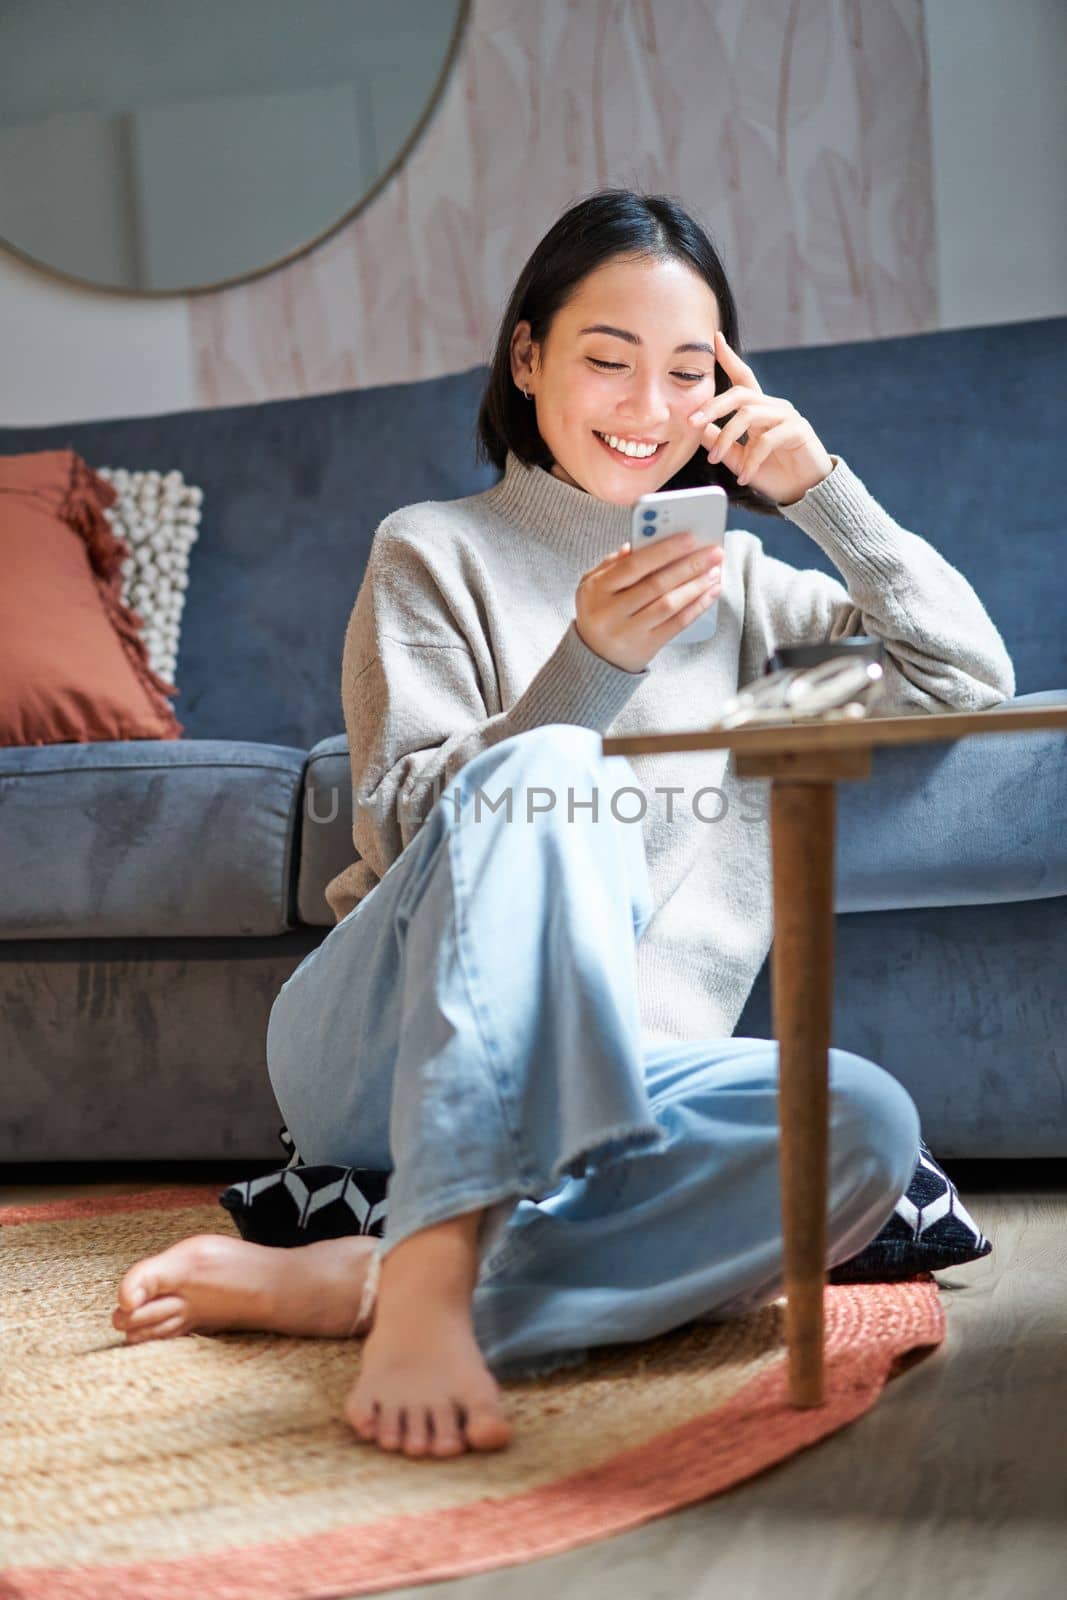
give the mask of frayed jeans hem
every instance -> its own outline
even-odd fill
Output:
[[[551,1179],[557,1187],[568,1177],[581,1178],[613,1165],[625,1158],[643,1154],[654,1154],[664,1148],[668,1139],[667,1131],[658,1123],[642,1124],[621,1124],[597,1135],[595,1141],[589,1142],[556,1161],[551,1168]]]
[[[523,1196],[522,1188],[513,1180],[507,1184],[493,1189],[478,1191],[467,1188],[436,1197],[434,1204],[423,1213],[409,1220],[401,1215],[399,1221],[393,1209],[389,1212],[386,1234],[380,1242],[379,1253],[383,1259],[398,1245],[419,1232],[474,1211],[484,1211],[512,1199],[517,1203]]]

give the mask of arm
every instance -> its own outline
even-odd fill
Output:
[[[342,671],[342,696],[353,780],[353,840],[359,853],[380,877],[418,830],[442,788],[480,751],[523,730],[562,721],[605,732],[648,672],[628,672],[603,659],[584,644],[572,620],[545,661],[513,706],[491,712],[496,677],[486,634],[476,623],[483,609],[465,587],[461,564],[438,563],[438,572],[431,571],[431,553],[381,526],[347,630]]]
[[[986,709],[1015,694],[1015,670],[1002,638],[967,579],[928,542],[898,525],[841,458],[833,457],[833,471],[792,504],[780,504],[782,514],[804,530],[832,560],[846,582],[816,570],[799,570],[765,553],[759,540],[746,579],[746,625],[759,631],[770,648],[797,643],[831,641],[861,633],[882,638],[886,648],[886,695],[893,708],[929,711]]]

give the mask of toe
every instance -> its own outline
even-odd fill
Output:
[[[377,1432],[377,1442],[381,1448],[392,1451],[398,1450],[401,1442],[402,1424],[400,1409],[394,1405],[383,1405],[380,1409]]]
[[[175,1315],[146,1326],[129,1330],[126,1335],[126,1344],[132,1344],[170,1337],[189,1331],[184,1315]]]
[[[117,1293],[118,1309],[129,1314],[161,1292],[154,1258],[148,1258],[129,1269],[120,1281]]]
[[[149,1301],[125,1317],[125,1325],[131,1329],[139,1329],[176,1316],[184,1316],[187,1312],[186,1302],[179,1296],[163,1295]]]
[[[350,1395],[345,1405],[345,1416],[350,1425],[359,1436],[367,1440],[376,1439],[378,1415],[376,1403],[372,1400],[365,1400],[357,1390]]]
[[[433,1414],[433,1453],[438,1456],[450,1456],[463,1453],[466,1447],[459,1428],[454,1405],[449,1402],[435,1407]]]
[[[478,1402],[469,1407],[465,1425],[466,1438],[475,1449],[491,1450],[504,1448],[511,1440],[511,1427],[493,1402]]]
[[[406,1454],[413,1456],[424,1456],[429,1450],[429,1420],[425,1406],[413,1406],[407,1409],[403,1447]]]

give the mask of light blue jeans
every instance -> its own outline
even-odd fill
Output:
[[[693,1319],[729,1319],[777,1297],[784,1290],[778,1159],[777,1044],[727,1036],[642,1049],[635,983],[635,951],[652,911],[641,826],[616,818],[607,802],[613,791],[638,782],[626,758],[604,756],[598,732],[555,723],[507,739],[473,757],[441,794],[414,837],[370,892],[301,963],[278,993],[268,1024],[267,1063],[278,1104],[303,1161],[391,1171],[382,1255],[420,1228],[484,1207],[472,1317],[482,1354],[498,1377],[547,1372],[579,1361],[593,1345],[647,1339]],[[834,1048],[829,1063],[828,1269],[858,1252],[879,1232],[912,1179],[921,1125],[911,1096],[888,1072],[865,1058]],[[598,790],[598,815],[580,807]]]

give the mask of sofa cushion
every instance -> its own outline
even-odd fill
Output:
[[[237,741],[131,741],[0,749],[0,939],[196,935],[276,935],[292,926],[291,882],[306,752],[292,748]]]
[[[1020,901],[1067,894],[1067,847],[1061,821],[1067,810],[1067,765],[1063,733],[1044,730],[935,744],[889,747],[874,751],[871,779],[837,783],[838,834],[835,910],[847,912]],[[323,740],[309,753],[298,885],[298,909],[301,922],[332,927],[335,920],[324,894],[328,881],[358,857],[352,842],[351,771],[345,734]],[[1001,705],[1067,704],[1067,689],[1021,695]]]

